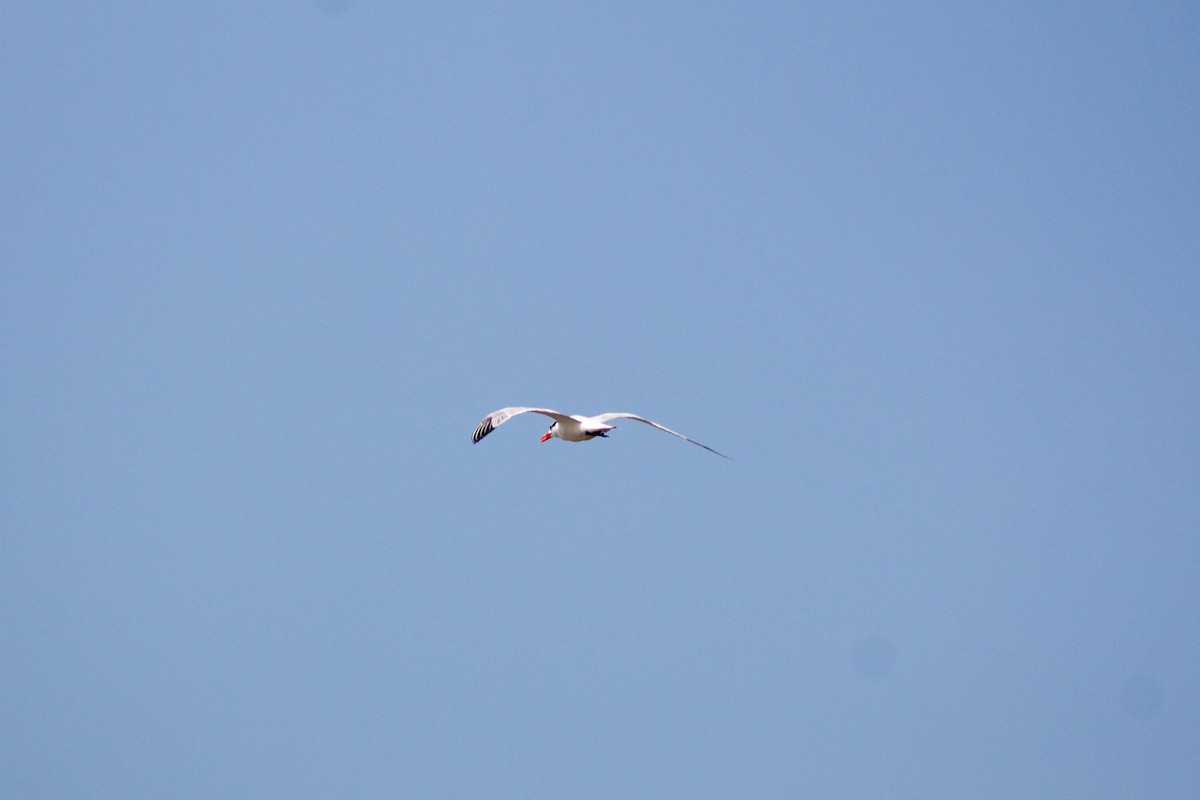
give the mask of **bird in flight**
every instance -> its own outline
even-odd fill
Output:
[[[587,441],[597,437],[604,437],[616,427],[607,423],[613,420],[628,419],[643,423],[696,445],[724,458],[733,459],[701,443],[650,420],[631,413],[619,412],[605,413],[590,417],[579,415],[568,415],[549,409],[525,407],[506,407],[488,414],[476,428],[472,437],[473,443],[477,443],[497,427],[513,417],[529,412],[541,414],[554,420],[548,431],[539,439],[543,443],[554,437],[571,442]]]

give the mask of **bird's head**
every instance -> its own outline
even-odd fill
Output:
[[[547,432],[543,434],[540,438],[540,442],[543,443],[547,441],[556,435],[556,431],[558,424],[557,420],[550,427]]]

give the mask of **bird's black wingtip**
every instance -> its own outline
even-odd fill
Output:
[[[472,442],[477,443],[494,429],[490,415],[477,427],[472,436]]]

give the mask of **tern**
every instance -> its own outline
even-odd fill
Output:
[[[703,448],[726,459],[733,460],[710,447],[639,415],[623,412],[603,413],[595,416],[567,415],[550,409],[526,407],[506,407],[488,414],[476,428],[472,437],[473,443],[477,443],[497,427],[513,417],[530,412],[544,415],[554,420],[548,431],[540,437],[540,442],[545,442],[552,438],[573,442],[588,441],[597,437],[604,437],[616,427],[607,423],[614,419],[627,419],[643,423]]]

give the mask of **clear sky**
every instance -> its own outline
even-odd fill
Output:
[[[1193,3],[394,3],[299,0],[274,3],[7,3],[0,40],[0,796],[12,798],[1180,798],[1200,795],[1200,6]],[[485,413],[508,404],[640,413],[733,456],[733,463],[634,422],[592,443],[537,442],[549,421],[528,414],[472,446],[469,436]]]

